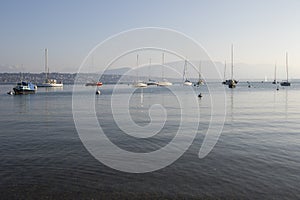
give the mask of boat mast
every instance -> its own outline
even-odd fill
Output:
[[[277,76],[277,66],[275,62],[275,66],[274,79],[275,83],[276,82]]]
[[[139,61],[139,57],[138,53],[136,59],[136,63],[137,77],[137,82],[139,82],[139,75],[138,71]]]
[[[187,64],[187,60],[185,60],[183,74],[183,83],[186,79],[186,70]]]
[[[224,81],[226,81],[226,61],[225,59],[224,72]]]
[[[151,79],[150,75],[151,71],[151,57],[149,60],[149,69],[148,67],[149,73],[148,71],[149,75],[149,82]]]
[[[164,79],[164,53],[162,53],[162,82]]]
[[[48,50],[49,49],[45,48],[45,68],[46,80],[48,77],[49,72],[48,63]]]
[[[231,80],[233,80],[233,65],[234,67],[233,60],[233,43],[231,46]]]
[[[201,75],[201,60],[199,63],[199,80],[200,82],[202,78]]]
[[[286,68],[287,78],[287,82],[289,82],[288,79],[288,52],[286,52]]]

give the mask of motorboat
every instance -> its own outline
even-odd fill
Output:
[[[19,83],[17,83],[17,84],[13,89],[15,94],[17,95],[20,94],[34,94],[36,92],[37,88],[38,87],[34,84],[30,82],[27,82],[23,81]]]

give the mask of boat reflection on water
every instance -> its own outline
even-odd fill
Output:
[[[63,87],[44,87],[44,91],[47,92],[61,91],[63,91]],[[41,90],[40,88],[39,92]]]

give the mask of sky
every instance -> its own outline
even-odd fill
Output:
[[[263,77],[272,77],[274,73],[274,66],[277,62],[278,71],[284,78],[285,52],[289,52],[289,69],[291,78],[300,78],[300,59],[298,55],[300,51],[300,0],[186,0],[153,0],[149,1],[133,0],[108,0],[104,1],[80,0],[47,1],[43,0],[0,0],[0,72],[15,71],[42,72],[44,68],[44,48],[48,48],[49,54],[49,63],[50,71],[65,72],[76,72],[85,57],[96,45],[113,35],[129,29],[145,27],[159,27],[173,29],[187,35],[200,43],[213,61],[219,62],[230,61],[230,47],[233,43],[235,50],[235,58],[236,76]]]

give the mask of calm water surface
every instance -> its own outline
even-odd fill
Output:
[[[10,96],[5,93],[12,89],[13,85],[0,85],[0,156],[0,189],[1,199],[140,199],[175,199],[295,199],[300,199],[300,99],[300,83],[295,83],[289,88],[281,88],[277,92],[271,83],[254,83],[252,88],[248,88],[246,84],[241,83],[233,90],[226,88],[227,115],[222,134],[212,152],[203,159],[198,159],[198,153],[207,129],[210,115],[210,101],[207,90],[203,85],[200,89],[204,97],[198,101],[200,109],[201,118],[197,135],[192,145],[184,155],[170,166],[154,172],[143,174],[132,174],[117,171],[102,164],[89,154],[80,140],[74,124],[72,112],[72,86],[66,86],[62,89],[39,89],[35,95],[24,95]],[[166,88],[153,87],[135,91],[130,101],[130,113],[133,120],[141,126],[148,125],[150,118],[147,110],[154,104],[161,104],[167,108],[168,118],[164,127],[160,134],[148,139],[138,139],[126,136],[117,126],[112,117],[110,106],[110,99],[113,86],[109,85],[101,87],[101,95],[95,97],[95,107],[100,125],[113,143],[117,144],[120,148],[135,152],[150,152],[158,149],[168,144],[178,129],[180,118],[180,107],[173,94]],[[94,92],[94,88],[81,86],[80,94],[84,96],[90,92]],[[126,94],[133,89],[125,84],[119,92]],[[183,95],[186,95],[183,86],[171,86]],[[119,104],[119,110],[129,109]],[[191,122],[196,119],[190,118]]]

